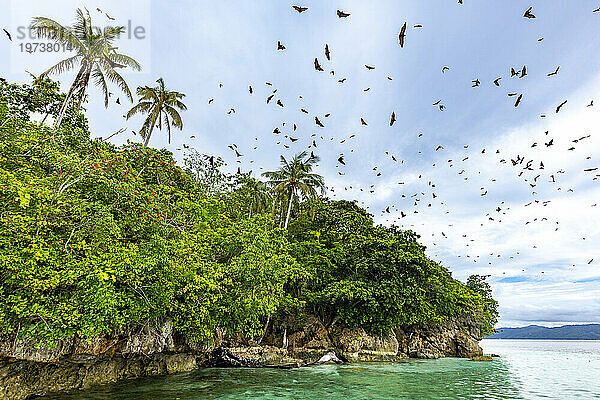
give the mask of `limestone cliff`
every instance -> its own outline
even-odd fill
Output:
[[[296,329],[271,329],[260,342],[238,338],[224,338],[217,334],[211,343],[194,343],[175,333],[169,322],[152,327],[89,340],[73,339],[60,342],[51,347],[37,346],[33,343],[16,341],[10,338],[0,339],[0,399],[18,400],[54,392],[87,388],[92,386],[145,376],[157,375],[188,371],[199,367],[223,364],[214,361],[215,349],[225,349],[238,360],[245,360],[243,364],[250,366],[305,366],[315,362],[332,350],[342,359],[352,362],[391,361],[404,358],[436,358],[449,356],[466,357],[481,355],[479,327],[475,318],[465,317],[439,324],[415,325],[402,326],[382,336],[369,335],[362,329],[350,329],[335,325],[328,328],[313,317],[309,317]]]

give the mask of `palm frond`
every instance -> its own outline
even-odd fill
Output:
[[[125,30],[126,30],[124,26],[107,26],[101,31],[101,35],[109,42],[111,42],[119,38],[121,34],[125,32]]]
[[[163,112],[165,115],[164,119],[168,134],[168,141],[170,145],[171,137],[171,123],[169,118],[168,117],[167,113],[163,110]]]
[[[31,26],[37,37],[45,39],[49,39],[73,48],[74,48],[80,56],[86,52],[86,45],[73,33],[67,28],[63,26],[59,23],[51,19],[44,17],[34,17]]]
[[[126,119],[128,119],[134,115],[138,113],[149,113],[153,107],[153,103],[149,102],[140,102],[131,109],[129,111],[127,114]]]
[[[106,81],[104,76],[101,70],[98,66],[95,66],[92,72],[92,76],[94,80],[95,85],[100,87],[102,92],[104,96],[104,99],[105,107],[108,107],[109,101],[109,93]]]
[[[144,122],[141,129],[140,130],[140,136],[142,136],[142,138],[146,139],[148,134],[152,131],[152,127],[155,125],[157,117],[155,113],[150,113]]]
[[[181,110],[187,110],[187,106],[185,104],[178,100],[177,100],[171,104],[174,105],[172,106],[179,108]]]
[[[137,88],[136,92],[137,94],[141,99],[148,100],[158,101],[158,96],[154,88],[152,88],[148,86],[144,86],[144,87],[141,86]]]
[[[86,9],[86,15],[79,7],[76,11],[76,20],[73,24],[71,28],[72,32],[78,37],[82,39],[86,39],[90,37],[92,32],[91,29],[91,18],[87,9]]]
[[[122,92],[124,92],[130,101],[133,102],[133,97],[129,88],[129,87],[123,77],[111,67],[107,68],[103,68],[108,79],[110,81],[116,84],[120,88]]]
[[[165,111],[171,118],[173,126],[179,128],[181,131],[183,128],[183,123],[180,114],[174,108],[170,106],[165,106]]]
[[[126,55],[118,53],[111,53],[106,56],[111,60],[111,61],[128,66],[137,71],[141,71],[141,67],[139,63],[134,59]]]
[[[46,71],[40,74],[40,78],[50,75],[55,74],[59,74],[74,68],[78,60],[78,59],[82,57],[78,54],[76,55],[60,61]]]

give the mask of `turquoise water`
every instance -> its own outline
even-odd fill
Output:
[[[411,360],[390,364],[355,364],[342,366],[330,365],[290,370],[252,369],[204,369],[185,374],[137,380],[68,396],[53,397],[56,399],[80,400],[87,399],[145,400],[256,399],[296,399],[300,400],[325,399],[567,399],[587,399],[600,398],[600,341],[483,340],[481,344],[485,353],[496,353],[502,357],[490,362],[473,362],[465,359]]]

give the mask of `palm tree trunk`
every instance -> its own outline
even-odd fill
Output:
[[[73,94],[74,90],[74,84],[70,89],[67,95],[67,96],[63,102],[59,111],[59,113],[55,122],[55,127],[59,128],[65,113],[67,105],[71,98]]]
[[[151,126],[143,144],[143,148],[146,148],[148,144],[152,132],[154,127],[154,122]],[[148,163],[150,157],[149,153],[146,157],[141,169],[136,177],[137,178],[139,178],[145,169]]]
[[[66,97],[62,104],[57,118],[55,122],[55,127],[60,127],[61,122],[64,117],[68,103],[76,90],[79,86],[80,81],[85,69],[85,65],[82,65],[75,79],[72,84]]]
[[[151,126],[149,131],[146,137],[144,142],[143,147],[146,148],[149,142],[153,129],[155,124],[153,123]]]
[[[46,113],[43,119],[42,118],[41,124],[44,124],[45,120],[46,120],[50,113],[50,111],[48,111],[48,107],[46,105],[45,110],[46,108]]]
[[[78,103],[76,109],[78,113],[80,109],[85,96],[86,89],[89,83],[89,81],[91,70],[89,67],[84,73],[83,81],[80,84],[81,89],[80,90]]]
[[[79,112],[80,108],[85,96],[86,86],[83,86],[81,90],[79,92],[79,99],[77,103],[76,111]]]
[[[272,216],[274,220],[278,220],[279,221],[278,226],[280,229],[282,226],[282,217],[281,213],[278,212],[278,206],[279,202],[275,196],[272,200],[271,213]]]
[[[279,224],[279,228],[281,228],[283,227],[284,217],[283,219],[284,212],[283,214],[284,201],[282,200],[280,201],[279,201],[277,213],[278,215]]]
[[[285,220],[284,229],[285,230],[287,229],[289,221],[290,214],[291,212],[292,202],[294,194],[294,190],[292,189],[290,192],[290,199],[288,205],[287,215]]]

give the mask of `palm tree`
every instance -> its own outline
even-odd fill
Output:
[[[118,53],[113,43],[125,29],[123,26],[112,27],[108,26],[102,30],[98,27],[92,26],[91,18],[87,10],[77,9],[75,23],[70,27],[66,27],[51,19],[43,17],[34,17],[32,27],[38,37],[53,40],[74,50],[76,54],[59,62],[40,75],[40,79],[51,74],[59,74],[79,66],[79,70],[63,102],[55,123],[57,127],[61,124],[68,104],[73,96],[78,96],[77,110],[79,110],[91,77],[96,85],[100,87],[104,95],[105,107],[108,107],[109,95],[107,81],[114,83],[133,101],[133,97],[125,80],[115,69],[124,68],[128,66],[136,70],[142,69],[136,60],[126,55]]]
[[[163,123],[165,124],[168,132],[168,141],[171,142],[171,125],[183,130],[183,123],[180,115],[176,108],[183,110],[187,109],[186,105],[179,100],[186,96],[181,93],[173,91],[168,91],[165,87],[164,80],[160,77],[157,81],[158,85],[154,87],[145,86],[137,88],[137,94],[140,98],[138,104],[133,107],[127,114],[127,119],[139,112],[147,114],[146,119],[140,131],[140,135],[145,139],[143,146],[147,147],[149,141],[153,130],[156,125],[161,131]]]
[[[237,179],[240,186],[239,191],[244,195],[248,197],[250,201],[249,210],[249,217],[251,217],[253,213],[261,213],[268,209],[270,204],[271,204],[272,198],[269,187],[263,182],[253,178],[248,175],[243,175]]]
[[[293,201],[303,199],[313,199],[317,197],[317,188],[323,195],[325,192],[325,186],[323,177],[317,174],[311,173],[313,165],[319,161],[319,157],[311,155],[305,160],[308,152],[304,151],[294,156],[292,160],[288,162],[284,156],[280,156],[281,166],[278,170],[264,172],[262,175],[269,179],[269,183],[277,193],[284,196],[288,201],[287,211],[285,220],[284,229],[287,229],[288,225]]]

